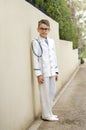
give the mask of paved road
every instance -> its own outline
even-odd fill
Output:
[[[70,83],[67,88],[59,99],[56,103],[53,109],[54,113],[58,115],[60,120],[59,121],[51,122],[45,121],[41,121],[41,122],[38,128],[36,129],[39,130],[86,130],[86,64],[82,64],[84,65],[81,65],[78,71]]]

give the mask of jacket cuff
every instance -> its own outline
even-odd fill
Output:
[[[35,70],[35,75],[37,76],[42,75],[42,73],[40,69],[39,70]]]

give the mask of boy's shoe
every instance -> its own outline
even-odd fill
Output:
[[[51,116],[58,118],[58,115],[54,115],[54,114]]]
[[[48,117],[42,117],[43,120],[50,121],[58,121],[60,119],[54,116],[50,116]]]

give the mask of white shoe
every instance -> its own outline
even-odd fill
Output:
[[[58,116],[53,114],[52,116],[58,118]]]
[[[50,121],[56,121],[60,119],[54,116],[50,116],[48,117],[42,117],[43,120]]]

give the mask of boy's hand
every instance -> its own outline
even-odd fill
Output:
[[[57,82],[58,78],[58,74],[56,74],[55,79]]]
[[[41,75],[37,77],[38,81],[39,84],[43,84],[44,82],[43,76]]]

